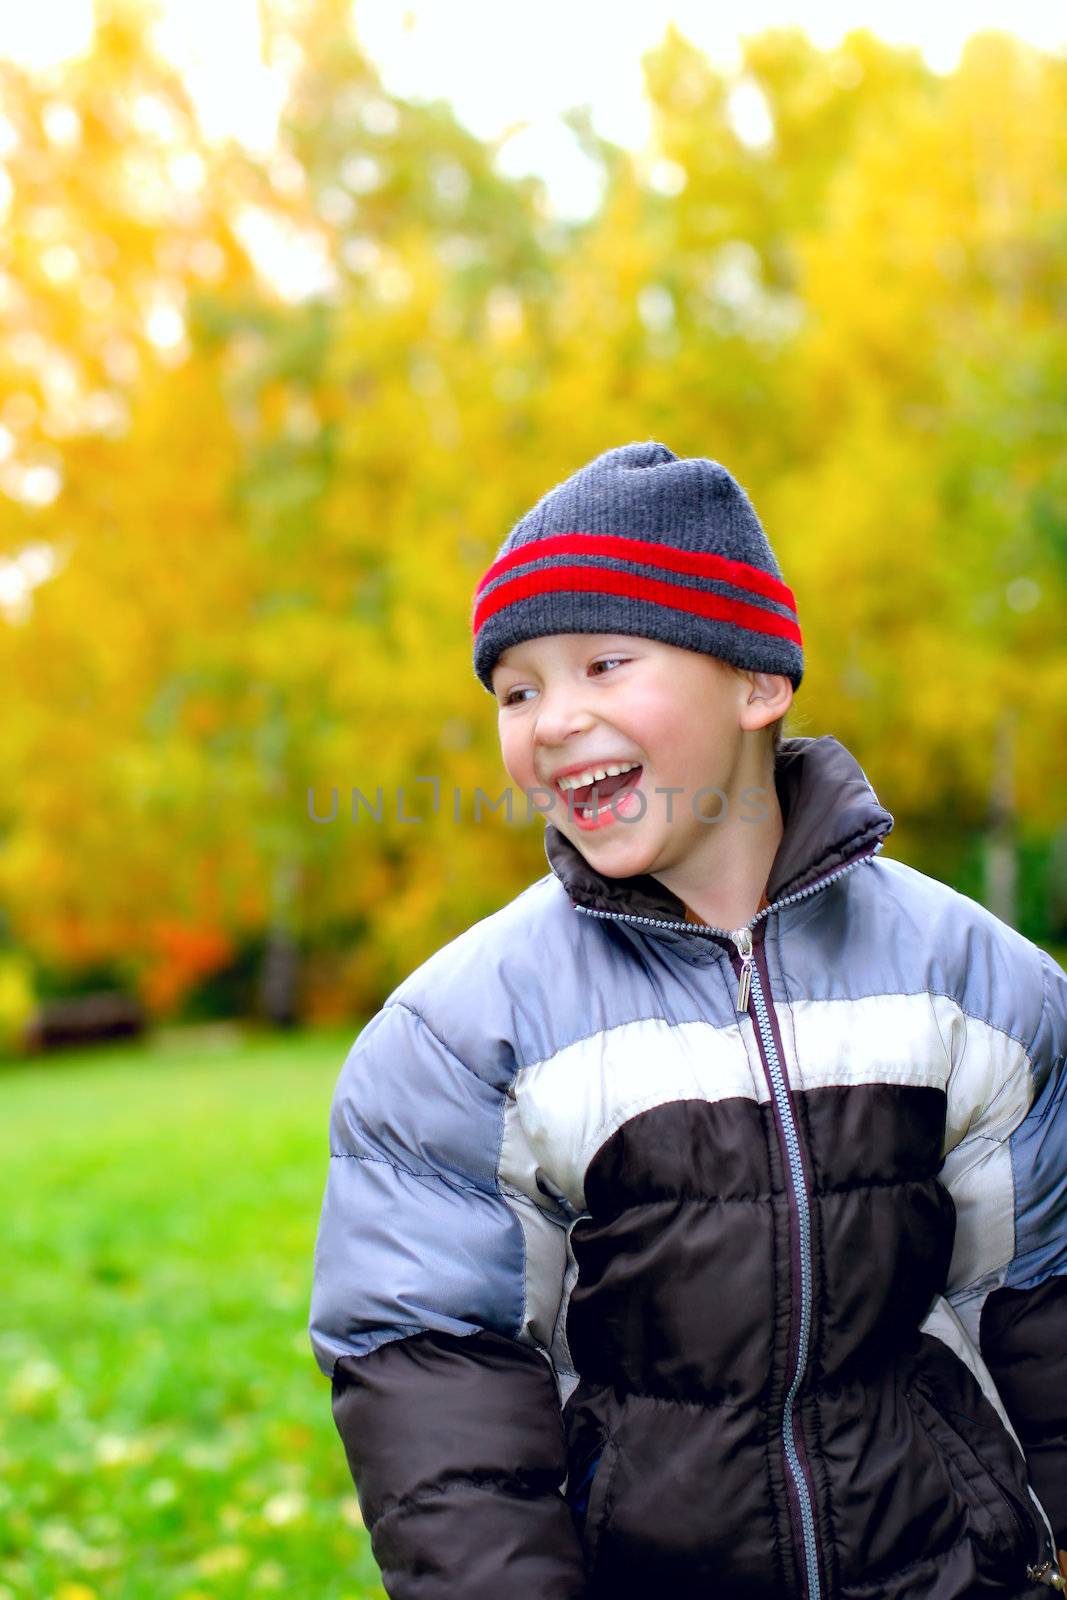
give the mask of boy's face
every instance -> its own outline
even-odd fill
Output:
[[[753,679],[712,656],[629,635],[564,634],[541,637],[512,647],[502,654],[492,672],[503,761],[512,781],[523,791],[543,790],[532,801],[599,871],[613,877],[670,872],[705,857],[717,828],[707,819],[722,817],[724,791],[731,806],[736,803],[744,730],[763,725],[777,714],[752,704]],[[559,777],[634,762],[641,768],[624,779],[599,780],[605,791],[587,799],[587,791],[560,789]],[[606,805],[608,790],[623,782],[635,792]],[[747,763],[743,783],[753,781]]]

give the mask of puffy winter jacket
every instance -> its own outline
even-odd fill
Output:
[[[652,878],[604,879],[554,826],[545,831],[551,872],[419,966],[361,1032],[340,1074],[332,1110],[330,1167],[315,1255],[310,1331],[387,1592],[397,1600],[545,1600],[662,1595],[678,1600],[765,1595],[893,1600],[1040,1594],[1053,1577],[1053,1534],[1067,1547],[1067,977],[1046,953],[960,893],[878,853],[893,821],[848,750],[825,737],[784,740],[774,774],[786,827],[767,887],[771,905],[734,934],[686,922],[684,904]]]

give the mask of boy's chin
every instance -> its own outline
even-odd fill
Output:
[[[620,831],[622,824],[612,828],[584,829],[567,819],[560,830],[603,876],[621,878],[647,874],[653,863],[653,853],[645,843],[629,838]]]

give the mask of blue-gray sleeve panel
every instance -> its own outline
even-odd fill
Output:
[[[1037,946],[971,899],[895,860],[879,859],[780,914],[780,962],[789,994],[811,1001],[857,999],[867,995],[941,994],[953,1000],[966,1015],[979,1019],[1028,1048],[1044,1001]]]
[[[1045,951],[1041,954],[1047,994],[1038,1032],[1031,1051],[1034,1079],[1034,1098],[1029,1111],[1010,1139],[1016,1215],[1016,1252],[1004,1282],[1015,1289],[1035,1286],[1053,1274],[1067,1273],[1067,975]]]
[[[504,1125],[503,1088],[479,1077],[438,1039],[414,1011],[394,1001],[372,1018],[355,1043],[338,1078],[330,1115],[330,1163],[315,1251],[309,1332],[317,1363],[331,1377],[339,1356],[364,1354],[389,1341],[427,1329],[461,1336],[484,1328],[514,1338],[524,1323],[525,1249],[522,1225],[500,1190],[497,1176]]]

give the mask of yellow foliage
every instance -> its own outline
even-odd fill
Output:
[[[548,225],[537,183],[501,178],[486,148],[440,107],[409,105],[387,94],[349,31],[341,0],[318,0],[299,15],[265,7],[268,32],[295,31],[303,55],[279,149],[261,157],[206,145],[181,84],[152,54],[132,12],[99,28],[93,48],[47,84],[0,64],[0,89],[16,138],[4,159],[13,194],[0,245],[0,430],[0,557],[28,575],[24,594],[0,615],[0,658],[9,712],[1,758],[0,891],[14,937],[38,960],[71,964],[122,959],[161,1013],[251,938],[283,930],[311,952],[306,1002],[319,1017],[367,1007],[428,952],[546,869],[539,828],[469,820],[474,787],[502,787],[494,707],[470,668],[472,590],[513,523],[544,491],[604,448],[648,436],[725,462],[751,492],[797,596],[809,668],[791,724],[844,738],[900,821],[895,845],[945,825],[983,827],[1001,715],[1020,712],[1014,758],[1019,821],[1049,834],[1063,820],[1065,672],[1059,625],[1067,584],[1067,479],[1062,464],[1062,298],[1067,121],[1063,63],[1000,34],[979,35],[946,77],[861,29],[825,52],[790,28],[746,39],[743,75],[766,105],[768,137],[746,134],[730,79],[673,27],[645,61],[655,147],[638,158],[578,130],[605,175],[603,204],[583,226]],[[279,250],[253,250],[249,208],[291,242],[324,254],[335,287],[294,299],[270,276]],[[416,808],[438,778],[441,814],[411,826],[395,814],[398,788]],[[66,144],[47,137],[44,100],[71,106],[80,132]],[[383,821],[349,816],[352,786],[386,797]],[[306,796],[340,794],[337,821],[312,822]],[[138,131],[133,108],[150,94],[167,133]],[[0,977],[0,1018],[22,1002]]]

